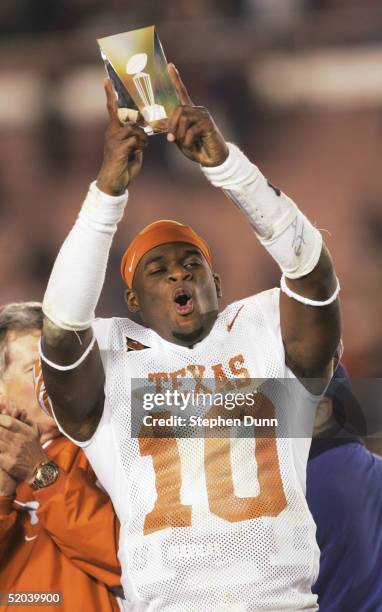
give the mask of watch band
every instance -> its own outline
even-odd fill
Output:
[[[41,463],[36,469],[34,475],[32,482],[30,482],[31,489],[37,490],[48,486],[54,483],[57,479],[59,475],[59,467],[54,461],[50,460]]]

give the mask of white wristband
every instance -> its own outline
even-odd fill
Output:
[[[88,346],[84,352],[76,362],[65,366],[57,364],[51,361],[43,354],[41,342],[41,337],[39,343],[39,354],[42,361],[43,361],[52,368],[61,371],[68,371],[72,370],[76,368],[84,362],[87,357],[90,353],[94,346],[96,339],[94,334]]]
[[[313,300],[296,293],[287,286],[285,278],[283,274],[280,281],[280,287],[283,292],[291,298],[303,304],[315,307],[324,307],[329,305],[333,303],[337,298],[339,294],[340,290],[340,283],[337,277],[337,285],[335,290],[332,295],[326,300]]]
[[[128,199],[128,193],[114,197],[101,192],[93,181],[75,224],[61,248],[54,265],[43,301],[43,312],[49,319],[59,327],[63,329],[79,331],[91,327],[94,320],[94,313],[103,285],[109,253],[115,231],[118,223],[121,219]]]
[[[322,238],[320,233],[309,221],[290,198],[274,187],[235,145],[228,143],[229,154],[224,163],[216,167],[202,167],[203,172],[208,180],[215,186],[223,189],[225,193],[244,214],[253,228],[259,240],[276,261],[285,275],[290,278],[298,278],[311,272],[317,264],[321,253],[322,245]]]

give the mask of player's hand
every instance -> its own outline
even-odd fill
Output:
[[[36,468],[42,461],[47,461],[47,457],[41,447],[39,430],[37,426],[26,423],[7,415],[0,414],[0,469],[6,472],[8,476],[17,481],[30,481],[33,477]]]
[[[200,106],[194,106],[177,70],[173,64],[168,64],[168,71],[171,79],[174,84],[181,104],[174,111],[168,122],[168,128],[167,140],[170,142],[175,142],[184,155],[190,159],[204,166],[217,166],[223,163],[228,155],[228,149],[227,144],[207,109]]]
[[[109,118],[109,124],[105,136],[104,154],[102,166],[97,179],[97,186],[103,192],[114,196],[122,194],[126,189],[131,180],[137,176],[141,168],[143,156],[143,151],[147,144],[148,138],[144,130],[135,123],[129,122],[122,124],[118,116],[118,105],[111,82],[108,78],[105,82],[105,88]]]

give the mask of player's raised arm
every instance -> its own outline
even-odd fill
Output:
[[[111,82],[107,80],[105,84],[109,122],[105,137],[103,162],[96,182],[92,183],[75,224],[61,248],[53,268],[43,302],[44,320],[42,339],[42,363],[46,387],[53,404],[56,417],[67,433],[79,440],[88,439],[94,431],[102,414],[104,374],[99,351],[92,329],[95,309],[103,286],[109,252],[117,225],[121,219],[128,199],[127,186],[140,171],[143,151],[147,143],[147,137],[143,129],[133,123],[121,124],[118,118],[118,109]]]
[[[169,64],[169,72],[177,90],[181,105],[177,107],[169,121],[167,140],[175,142],[186,157],[200,164],[206,177],[214,186],[222,188],[226,194],[245,215],[259,240],[278,264],[282,272],[280,305],[281,329],[286,355],[286,363],[298,378],[323,378],[327,381],[331,374],[332,358],[340,340],[340,316],[338,296],[339,287],[330,255],[321,235],[290,198],[274,187],[235,145],[226,143],[207,110],[193,105],[185,87],[175,67]],[[315,392],[321,391],[322,384],[308,385]]]

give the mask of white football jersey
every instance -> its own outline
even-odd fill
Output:
[[[166,341],[153,331],[126,319],[97,319],[94,328],[106,373],[104,413],[94,436],[82,446],[98,478],[110,496],[121,524],[119,553],[124,590],[130,611],[202,612],[233,612],[317,610],[316,596],[311,593],[311,586],[317,577],[319,553],[315,538],[315,526],[305,501],[305,480],[310,441],[308,437],[293,437],[293,422],[304,422],[311,436],[317,399],[306,391],[286,366],[279,319],[279,289],[273,289],[232,304],[220,313],[209,335],[190,349]],[[226,380],[265,379],[294,379],[289,398],[291,427],[284,437],[257,438],[253,429],[253,436],[224,438],[134,438],[131,434],[131,380],[148,378],[159,381],[190,379],[200,386],[207,379],[214,379],[222,386]]]

